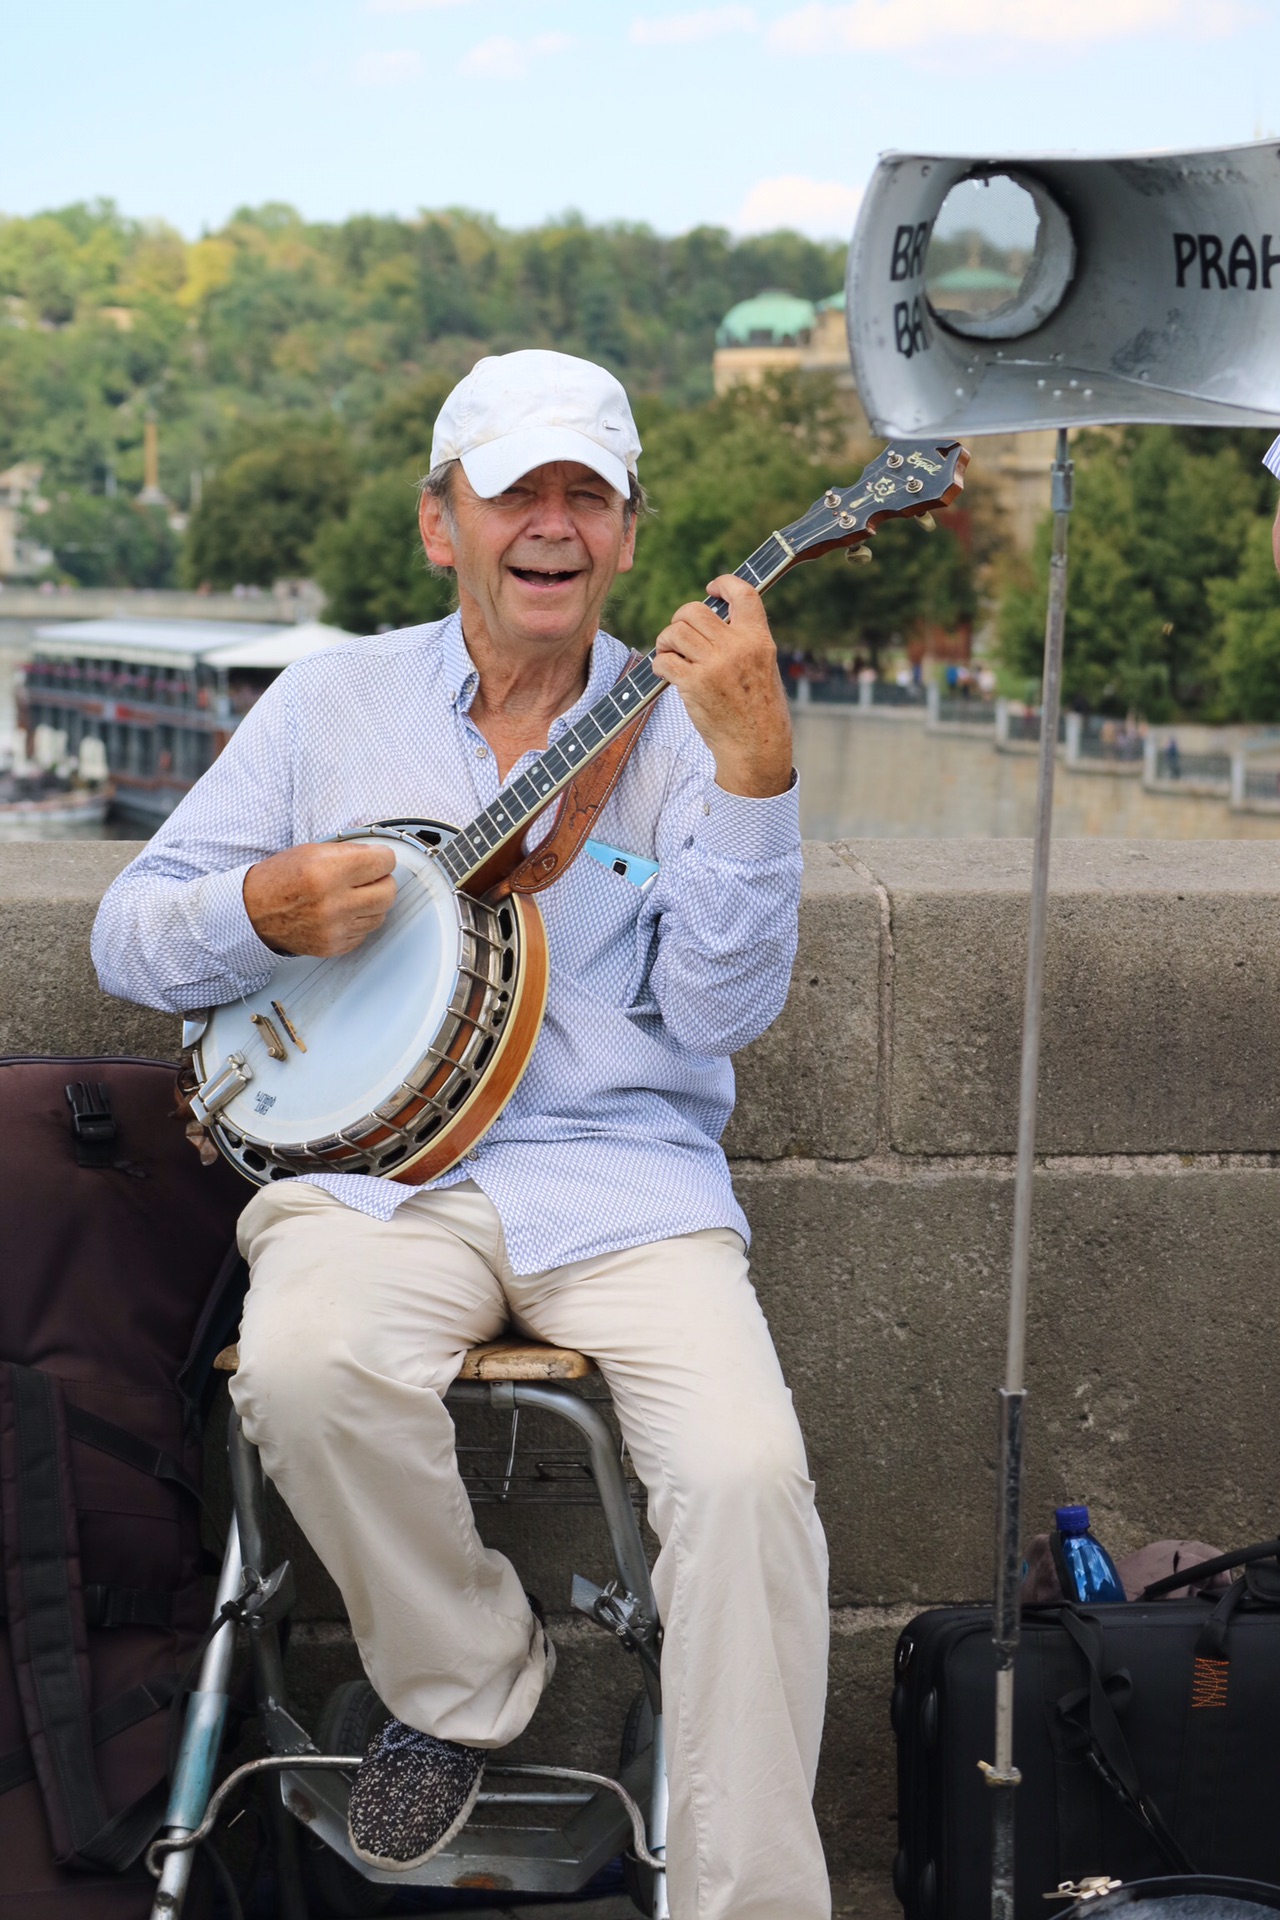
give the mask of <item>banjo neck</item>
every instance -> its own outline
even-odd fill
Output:
[[[637,715],[658,698],[668,683],[657,675],[647,655],[632,667],[518,777],[502,788],[496,799],[438,850],[436,858],[456,887],[463,891],[506,850],[519,846],[527,829],[585,767],[600,754]],[[796,555],[784,535],[775,532],[734,571],[737,576],[762,592],[794,564]],[[729,612],[727,602],[713,594],[704,601],[723,621]]]
[[[931,507],[949,505],[961,491],[969,452],[953,439],[902,441],[888,447],[867,465],[854,485],[829,488],[798,520],[773,533],[735,570],[736,576],[762,592],[798,564],[842,547],[851,557],[870,558],[870,552],[856,553],[885,520],[916,517],[932,528]],[[436,857],[458,890],[467,891],[480,875],[482,886],[518,859],[521,839],[528,827],[666,686],[645,656],[510,784],[474,820],[439,849]],[[728,603],[713,594],[703,602],[724,621],[728,619]]]

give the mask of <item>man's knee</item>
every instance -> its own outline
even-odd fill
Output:
[[[343,1323],[345,1318],[321,1297],[308,1300],[305,1312],[297,1312],[289,1289],[251,1288],[239,1337],[239,1368],[232,1387],[233,1399],[249,1430],[269,1428],[274,1438],[284,1439],[313,1431],[340,1417],[359,1368]]]
[[[780,1396],[777,1404],[766,1408],[755,1402],[727,1411],[711,1433],[703,1435],[682,1466],[683,1496],[689,1509],[706,1519],[715,1515],[740,1520],[812,1504],[812,1494],[803,1441],[789,1398]]]

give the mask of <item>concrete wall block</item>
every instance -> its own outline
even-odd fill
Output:
[[[134,843],[69,841],[17,842],[0,847],[0,1053],[122,1055],[177,1059],[181,1024],[173,1018],[111,998],[99,991],[89,955],[89,936],[98,903],[108,884],[138,850]]]
[[[1270,1151],[1280,1147],[1280,1110],[1273,1091],[1280,1069],[1280,1032],[1273,1015],[1280,993],[1280,884],[1271,852],[1241,844],[1064,841],[1054,848],[1047,955],[1038,1144],[1043,1153]],[[859,842],[853,849],[883,883],[891,899],[894,960],[891,1125],[893,1146],[907,1154],[1006,1153],[1015,1149],[1030,851],[1027,842]]]
[[[792,1166],[739,1169],[739,1190],[755,1233],[752,1271],[797,1403],[831,1546],[833,1604],[931,1603],[987,1597],[992,1576],[996,1388],[1002,1379],[1013,1185],[1010,1173],[979,1168],[911,1175]],[[1274,1534],[1274,1460],[1280,1435],[1269,1326],[1280,1175],[1270,1167],[1186,1166],[1173,1159],[1153,1164],[1051,1166],[1038,1174],[1034,1199],[1025,1532],[1047,1529],[1055,1503],[1087,1501],[1102,1539],[1118,1554],[1156,1538],[1194,1537],[1228,1549]]]
[[[799,946],[786,1008],[774,1027],[735,1059],[739,1104],[724,1138],[728,1154],[747,1159],[773,1159],[794,1155],[850,1160],[870,1153],[875,1145],[878,1099],[880,912],[876,889],[824,844],[806,843]]]

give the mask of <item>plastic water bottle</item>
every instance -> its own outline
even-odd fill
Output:
[[[1086,1505],[1057,1507],[1055,1514],[1064,1564],[1076,1590],[1067,1597],[1085,1603],[1123,1602],[1126,1598],[1122,1581],[1110,1556],[1089,1530],[1089,1512]]]

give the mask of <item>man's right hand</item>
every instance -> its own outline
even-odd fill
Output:
[[[396,897],[394,848],[367,841],[305,844],[275,854],[249,868],[243,884],[244,905],[257,935],[269,947],[280,954],[330,957],[349,953],[382,924]]]

